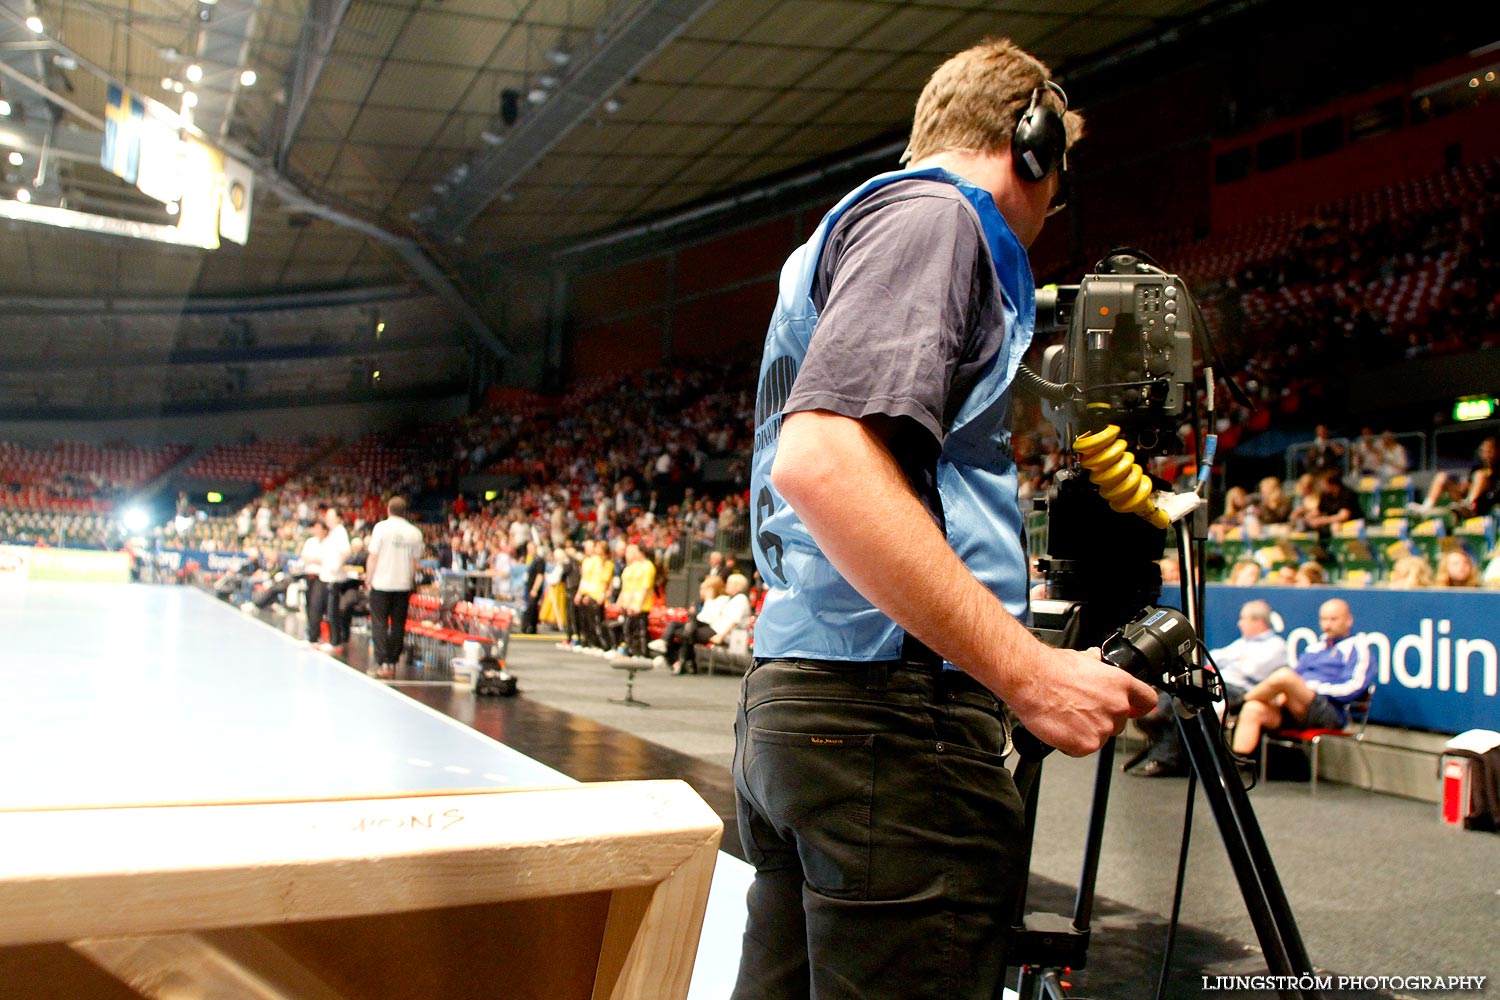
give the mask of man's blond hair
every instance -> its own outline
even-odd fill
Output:
[[[990,38],[949,58],[932,74],[917,101],[911,138],[902,161],[916,161],[946,150],[967,149],[995,155],[1009,148],[1016,124],[1029,105],[1033,91],[1042,87],[1042,100],[1056,111],[1063,111],[1061,99],[1043,85],[1051,76],[1047,66],[1005,38]],[[1083,117],[1075,111],[1067,111],[1064,117],[1068,148],[1083,135]]]

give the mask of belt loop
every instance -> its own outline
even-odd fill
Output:
[[[866,689],[875,692],[886,692],[888,683],[888,665],[883,662],[869,664],[867,671],[867,678]]]

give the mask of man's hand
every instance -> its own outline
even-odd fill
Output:
[[[1069,756],[1081,757],[1095,752],[1120,731],[1127,719],[1143,717],[1157,706],[1156,690],[1115,666],[1103,661],[1097,648],[1081,651],[1045,647],[1037,662],[1038,669],[1028,680],[1024,692],[1008,692],[1007,702],[1030,732],[1040,740]]]

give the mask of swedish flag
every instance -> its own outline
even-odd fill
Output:
[[[104,141],[101,156],[101,163],[104,168],[132,184],[136,182],[139,169],[145,107],[143,102],[118,86],[111,83],[108,90]]]

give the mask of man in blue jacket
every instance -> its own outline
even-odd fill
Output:
[[[1256,751],[1262,730],[1278,728],[1289,718],[1305,728],[1342,729],[1348,722],[1348,704],[1361,698],[1373,682],[1373,665],[1367,644],[1351,633],[1354,619],[1346,601],[1331,598],[1319,607],[1319,621],[1324,644],[1301,654],[1295,667],[1278,669],[1248,692],[1234,732],[1232,747],[1236,754],[1247,756]]]
[[[739,827],[747,858],[756,866],[735,998],[990,998],[1005,969],[1004,941],[1021,870],[1023,811],[1004,757],[1011,743],[1002,700],[1037,737],[1071,755],[1090,754],[1157,701],[1153,690],[1087,652],[1047,648],[1027,632],[1028,567],[1008,428],[1011,381],[1033,332],[1035,287],[1026,253],[1058,196],[1066,151],[1082,125],[1043,64],[1002,38],[951,57],[929,80],[917,104],[906,170],[875,177],[842,200],[784,267],[761,368],[752,477],[752,546],[768,593],[756,622],[755,663],[742,684],[734,761]]]

